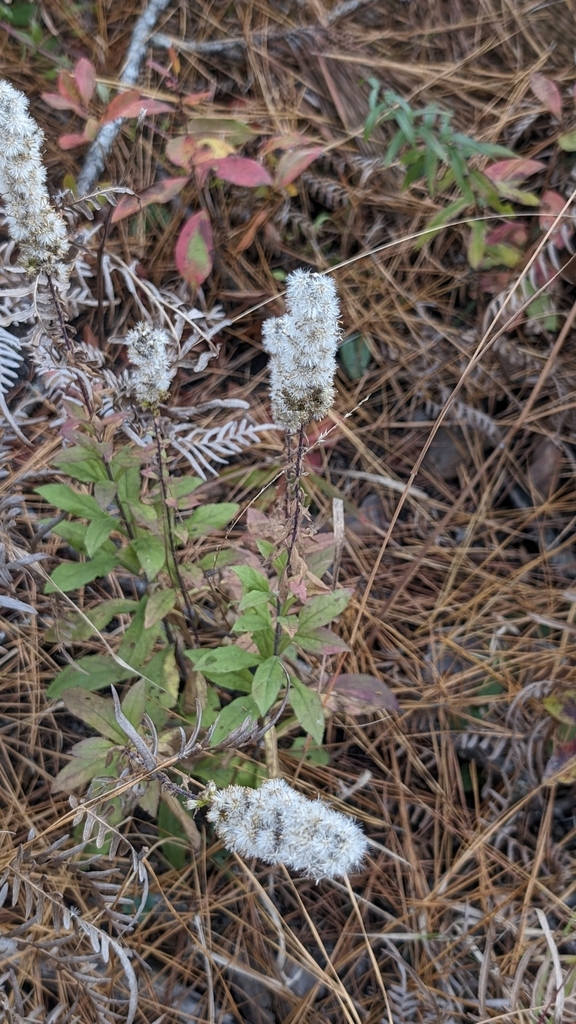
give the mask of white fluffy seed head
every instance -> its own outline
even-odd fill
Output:
[[[166,399],[175,370],[171,366],[169,337],[166,331],[140,321],[127,335],[125,341],[128,348],[128,358],[137,367],[132,376],[132,385],[134,393],[139,403],[146,408],[155,408]]]
[[[66,227],[62,218],[52,207],[46,185],[46,173],[42,163],[41,148],[44,136],[42,131],[28,113],[28,99],[7,82],[0,79],[0,193],[3,197],[8,227],[11,236],[20,246],[20,263],[31,273],[45,272],[62,274],[61,263],[69,248]]]
[[[271,394],[273,413],[276,423],[292,434],[313,419],[321,419],[326,415],[333,402],[335,392],[333,382],[336,369],[336,353],[341,331],[339,323],[339,302],[335,284],[330,277],[299,269],[288,275],[286,294],[286,314],[279,318],[271,318],[264,323],[262,332],[264,349],[270,354]]]
[[[245,857],[255,856],[269,864],[283,864],[317,880],[346,875],[359,869],[366,853],[367,843],[365,836],[353,819],[334,810],[320,800],[311,801],[293,789],[282,779],[267,780],[258,790],[233,785],[215,793],[207,817],[214,825],[217,834],[227,848]]]

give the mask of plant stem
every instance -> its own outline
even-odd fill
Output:
[[[196,617],[181,575],[175,546],[170,513],[170,508],[168,504],[168,495],[164,473],[163,452],[161,442],[161,426],[159,416],[154,416],[155,434],[158,456],[158,471],[160,487],[166,512],[166,525],[167,539],[171,556],[173,568],[183,599],[190,624],[197,644],[199,643],[199,639],[196,626]]]
[[[299,531],[301,506],[301,493],[300,482],[302,475],[302,468],[303,456],[305,445],[305,436],[304,425],[301,425],[299,432],[294,466],[293,491],[293,520],[291,536],[288,549],[288,559],[286,568],[286,572],[289,573],[291,569],[291,562]]]

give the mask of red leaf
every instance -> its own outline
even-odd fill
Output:
[[[107,109],[101,122],[103,124],[113,121],[120,117],[128,118],[139,117],[142,110],[149,114],[173,111],[173,107],[167,103],[142,97],[139,90],[133,89],[119,95],[112,100]]]
[[[314,146],[308,148],[300,149],[285,153],[281,158],[276,169],[276,184],[279,186],[286,186],[291,183],[315,160],[322,154],[324,150],[322,146]]]
[[[82,107],[79,102],[63,96],[59,93],[41,93],[42,99],[50,106],[55,109],[64,110],[72,110],[80,116],[85,118],[87,113]]]
[[[521,249],[528,243],[528,234],[526,228],[522,222],[516,221],[504,221],[503,223],[492,229],[486,235],[485,242],[487,246],[508,245]]]
[[[111,219],[112,223],[118,222],[126,217],[139,212],[151,203],[166,203],[177,195],[188,181],[188,177],[180,177],[166,179],[150,186],[143,190],[137,195],[132,196],[128,195],[121,198],[113,212]]]
[[[184,135],[169,140],[166,149],[166,156],[174,164],[187,170],[191,169],[192,163],[198,147],[196,140],[192,136]]]
[[[559,120],[562,115],[562,99],[560,91],[555,82],[547,76],[540,73],[533,73],[530,78],[530,82],[531,88],[534,94],[543,104],[550,113]]]
[[[546,232],[550,229],[556,218],[562,211],[566,205],[566,201],[563,196],[556,192],[548,190],[543,193],[541,204],[541,212],[539,216],[539,223],[542,230]],[[572,226],[565,220],[560,220],[557,225],[553,233],[550,237],[556,247],[560,249],[565,248],[566,242],[566,237],[570,237],[573,232]]]
[[[76,104],[80,101],[80,95],[77,84],[73,76],[68,72],[63,70],[58,73],[58,91],[63,98],[67,99]]]
[[[102,125],[114,120],[119,117],[124,116],[124,111],[127,106],[139,99],[141,92],[137,89],[133,89],[120,94],[113,99],[109,104],[102,120]]]
[[[272,180],[266,168],[254,160],[238,156],[231,155],[211,161],[211,165],[217,176],[222,179],[233,184],[254,187],[272,184]]]
[[[91,62],[85,58],[81,58],[76,65],[74,72],[74,77],[80,97],[86,107],[89,103],[95,90],[96,80],[95,69]]]
[[[182,99],[183,104],[189,106],[195,106],[205,101],[210,101],[213,97],[213,90],[184,95]]]
[[[138,118],[143,110],[147,116],[160,113],[173,113],[174,107],[168,103],[161,101],[145,97],[141,97],[140,99],[128,105],[124,112],[123,116],[127,118]]]
[[[200,211],[189,218],[180,232],[175,249],[175,260],[178,271],[184,280],[195,288],[199,287],[206,279],[212,270],[212,262],[213,240],[210,219],[204,211]]]
[[[520,157],[501,160],[487,167],[484,172],[489,179],[494,182],[514,180],[515,181],[521,181],[525,178],[545,168],[546,164],[541,161]]]
[[[83,133],[76,133],[66,134],[58,138],[58,144],[62,150],[69,150],[88,143],[93,140],[85,132]]]

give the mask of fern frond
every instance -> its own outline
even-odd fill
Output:
[[[104,1024],[110,1024],[119,1018],[112,1008],[111,1001],[126,1003],[121,1019],[130,1024],[136,1014],[138,991],[137,978],[130,959],[131,953],[124,946],[121,938],[110,933],[113,928],[123,935],[132,928],[147,899],[148,889],[146,869],[140,857],[132,848],[132,875],[115,883],[116,868],[98,870],[93,868],[93,857],[84,862],[71,859],[85,847],[85,843],[68,850],[61,849],[69,837],[65,836],[33,858],[31,836],[29,844],[20,847],[0,878],[0,907],[4,906],[4,915],[15,915],[19,907],[20,921],[10,935],[18,945],[22,938],[41,960],[45,955],[44,948],[33,935],[21,938],[39,922],[45,926],[50,923],[59,938],[50,940],[49,961],[52,969],[56,957],[60,971],[68,974],[93,1007],[94,1019]],[[51,877],[58,877],[61,882],[63,872],[75,875],[76,889],[79,880],[83,889],[89,886],[90,898],[85,902],[97,907],[98,916],[105,915],[108,931],[101,928],[77,909],[66,904],[63,897],[51,884]],[[129,998],[104,995],[99,988],[107,980],[95,958],[108,965],[111,953],[115,955],[123,969]],[[132,914],[118,911],[114,905],[119,898],[123,907],[136,904],[129,895],[131,883],[144,884],[143,897]],[[89,946],[90,952],[82,952],[79,939]],[[3,977],[0,981],[0,1006],[1,1002]]]
[[[259,432],[270,429],[276,429],[273,424],[253,425],[245,418],[240,421],[229,421],[220,427],[204,429],[198,428],[190,429],[188,424],[175,424],[171,426],[169,434],[172,447],[187,459],[196,474],[203,480],[207,480],[206,471],[216,477],[217,473],[211,464],[215,462],[221,465],[227,464],[228,459],[251,445],[260,443]]]
[[[13,387],[16,382],[19,368],[24,358],[20,346],[20,340],[4,328],[0,326],[0,391],[4,394]]]

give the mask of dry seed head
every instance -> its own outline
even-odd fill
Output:
[[[138,402],[144,407],[155,408],[166,399],[175,370],[171,368],[171,361],[169,352],[170,340],[167,332],[141,321],[127,335],[125,341],[128,348],[128,357],[137,368],[132,377],[132,386]]]
[[[366,853],[367,843],[365,836],[353,819],[334,810],[320,800],[311,801],[293,789],[282,779],[267,780],[258,790],[233,785],[215,793],[207,817],[214,825],[217,834],[227,848],[245,857],[255,856],[269,864],[283,864],[317,880],[345,875],[359,869]]]
[[[341,332],[339,321],[339,302],[335,284],[330,277],[299,269],[288,275],[286,294],[286,314],[279,318],[271,318],[264,323],[262,332],[264,348],[270,354],[271,393],[274,421],[291,434],[313,419],[322,419],[331,407],[335,394],[333,382],[336,369],[335,357]]]
[[[66,227],[62,218],[52,207],[46,185],[46,173],[42,163],[41,150],[44,134],[28,113],[28,98],[6,81],[0,81],[0,192],[3,197],[10,236],[20,245],[21,263],[31,274],[43,271],[63,275],[62,262],[69,248]]]

